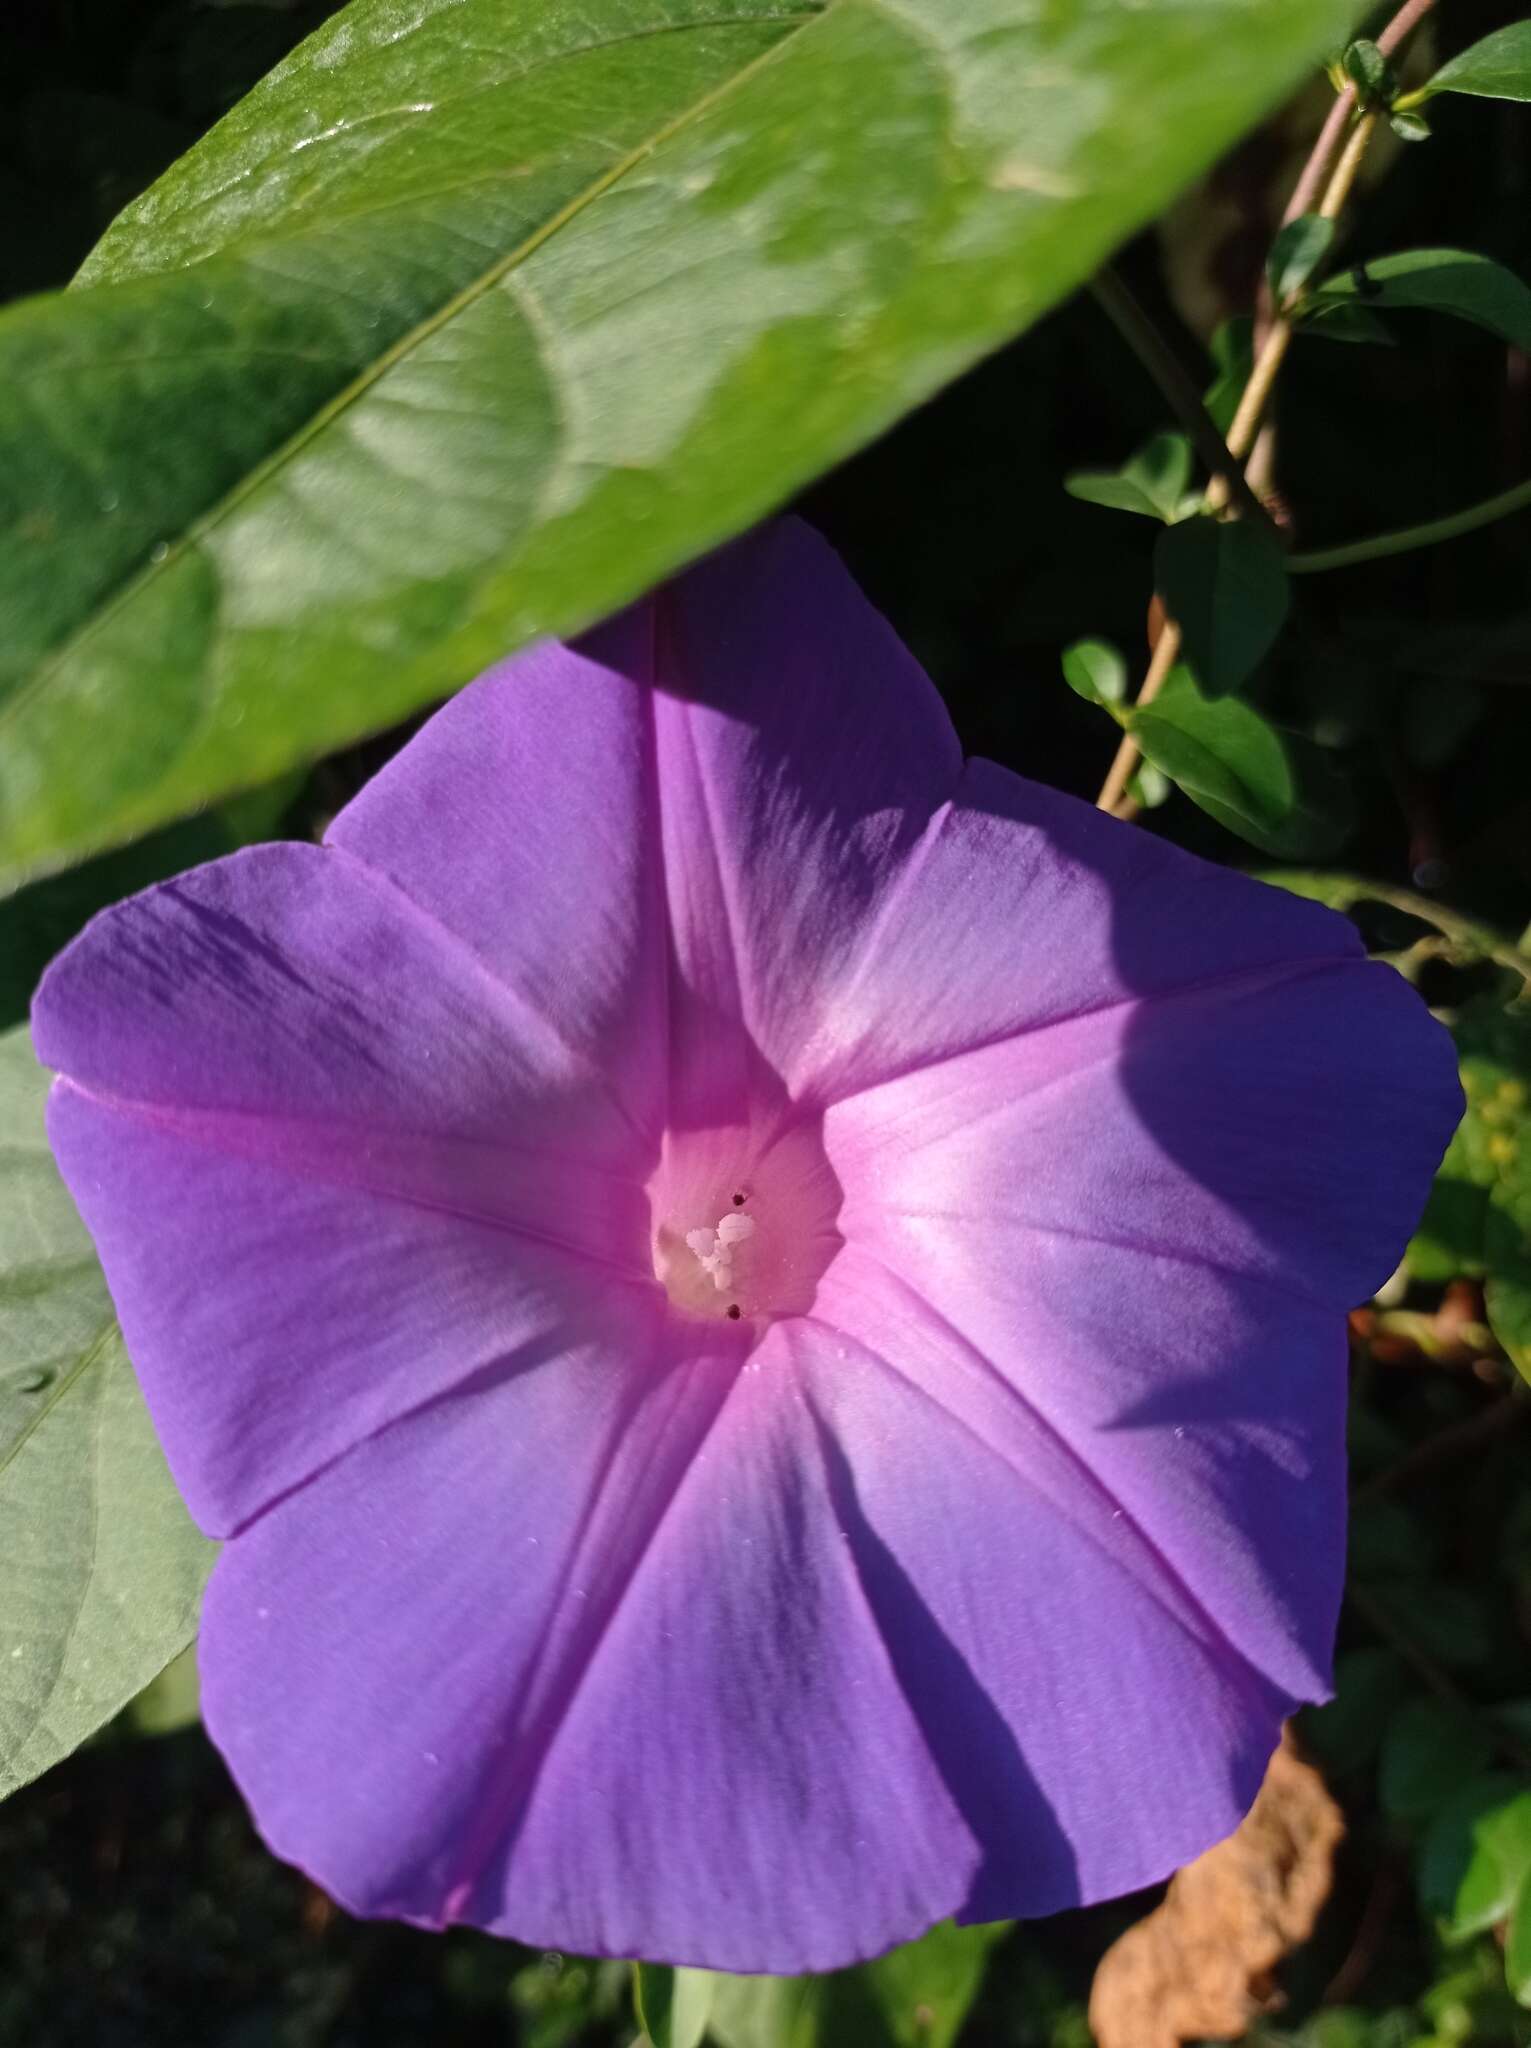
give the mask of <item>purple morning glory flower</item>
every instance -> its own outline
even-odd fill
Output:
[[[940,1918],[1041,1914],[1154,1881],[1231,1830],[1253,1797],[1285,1714],[1326,1692],[1343,1557],[1344,1311],[1389,1273],[1460,1107],[1451,1044],[1399,976],[1364,960],[1350,925],[961,753],[936,693],[816,538],[787,524],[721,554],[583,643],[519,656],[452,700],[334,823],[324,846],[265,845],[181,877],[108,911],[52,966],[34,1008],[57,1155],[94,1236],[173,1470],[198,1521],[228,1541],[208,1590],[201,1651],[206,1719],[270,1843],[357,1912],[481,1926],[549,1947],[760,1971],[821,1970],[882,1949]]]

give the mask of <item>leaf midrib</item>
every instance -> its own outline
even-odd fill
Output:
[[[60,1376],[46,1400],[40,1402],[25,1426],[0,1459],[0,1481],[4,1477],[18,1455],[60,1403],[98,1359],[119,1327],[115,1316],[110,1318],[68,1371]]]
[[[538,227],[394,343],[328,401],[298,430],[154,557],[133,573],[116,593],[97,604],[90,617],[48,653],[0,706],[0,731],[29,706],[80,647],[109,626],[113,619],[350,409],[393,368],[491,290],[663,144],[779,58],[808,26],[828,18],[840,0],[826,0],[825,6],[799,14],[766,17],[796,22],[778,41],[646,136]]]

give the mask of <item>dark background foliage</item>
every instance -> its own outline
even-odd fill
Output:
[[[1315,1938],[1284,1973],[1287,2011],[1258,2038],[1336,2048],[1531,2041],[1531,2025],[1508,1995],[1495,1938],[1447,1950],[1417,1898],[1415,1867],[1431,1802],[1487,1760],[1522,1769],[1531,1732],[1531,1492],[1518,1404],[1468,1274],[1413,1287],[1403,1323],[1356,1325],[1356,1507],[1340,1701],[1305,1731],[1347,1813],[1338,1885]],[[160,1707],[125,1721],[0,1810],[0,2044],[13,2048],[354,2048],[436,2042],[557,2048],[632,2039],[626,1970],[350,1920],[262,1849],[199,1726],[145,1733]],[[1155,527],[1066,497],[1067,471],[1113,467],[1166,421],[1155,391],[1091,302],[1075,300],[809,493],[804,504],[941,683],[968,748],[1089,798],[1111,755],[1115,729],[1060,681],[1059,650],[1086,634],[1114,640],[1141,671]],[[1254,687],[1255,700],[1338,751],[1359,802],[1345,868],[1433,895],[1514,937],[1531,916],[1531,522],[1525,515],[1450,545],[1299,583],[1297,620]],[[328,0],[11,0],[0,27],[0,297],[64,284],[110,218],[330,11]],[[1280,391],[1280,485],[1304,548],[1427,519],[1500,490],[1531,472],[1531,367],[1487,333],[1413,313],[1390,350],[1299,340]],[[1455,98],[1433,103],[1434,141],[1402,150],[1359,207],[1345,261],[1402,246],[1466,246],[1531,277],[1531,109]],[[374,770],[398,735],[340,756],[262,798],[259,816],[209,814],[21,895],[0,923],[0,1025],[20,1019],[40,967],[92,909],[159,873],[221,852],[236,832],[310,831]],[[1203,383],[1210,317],[1247,310],[1287,155],[1277,127],[1251,138],[1202,190],[1123,257],[1131,281]],[[1012,1933],[998,1949],[963,2042],[1062,2048],[1088,2041],[1082,2005],[1102,1949],[1151,1902],[1139,1899]],[[1257,856],[1177,795],[1147,821],[1215,859],[1256,866]],[[1443,55],[1519,12],[1486,0],[1444,0],[1435,32]],[[1374,905],[1362,917],[1379,947],[1406,947],[1424,928]],[[1425,965],[1427,994],[1459,1006],[1478,984],[1447,962]],[[1420,1733],[1398,1706],[1445,1693],[1463,1718]]]

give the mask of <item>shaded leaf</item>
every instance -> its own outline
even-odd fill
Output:
[[[1428,140],[1432,132],[1428,120],[1415,110],[1392,111],[1388,118],[1390,130],[1402,141],[1412,143]]]
[[[1396,74],[1388,58],[1374,41],[1362,38],[1349,43],[1343,54],[1342,67],[1346,76],[1354,86],[1363,105],[1388,104],[1398,91]]]
[[[1213,334],[1209,347],[1216,374],[1203,399],[1204,407],[1220,432],[1226,434],[1233,421],[1252,370],[1253,360],[1253,322],[1247,315],[1239,315],[1222,322]]]
[[[1433,75],[1419,97],[1444,91],[1515,100],[1531,100],[1531,20],[1523,20],[1506,26],[1470,46],[1450,60]]]
[[[1245,521],[1197,517],[1172,528],[1160,537],[1155,550],[1155,585],[1168,611],[1180,628],[1185,659],[1205,694],[1217,698],[1239,690],[1277,639],[1290,606],[1290,588],[1281,547],[1274,535]]]
[[[625,0],[552,8],[532,0],[352,0],[117,222],[81,275],[89,288],[15,307],[0,320],[0,878],[61,866],[404,716],[530,638],[579,628],[767,511],[1060,299],[1257,116],[1345,24],[1345,0],[1153,0],[1129,10],[1069,0],[824,0],[656,0],[637,30]]]
[[[1374,309],[1417,308],[1453,315],[1486,329],[1523,349],[1531,349],[1531,291],[1517,276],[1489,258],[1470,252],[1447,249],[1424,249],[1380,257],[1325,281],[1313,294],[1314,308],[1352,304],[1360,296]]]
[[[1383,1739],[1379,1775],[1379,1791],[1383,1809],[1394,1819],[1409,1824],[1421,1823],[1484,1771],[1491,1757],[1493,1744],[1484,1728],[1467,1711],[1443,1700],[1422,1698],[1405,1702],[1390,1719]]]
[[[1510,1914],[1531,1871],[1531,1789],[1507,1774],[1484,1775],[1479,1773],[1439,1807],[1422,1841],[1417,1869],[1421,1897],[1426,1908],[1442,1920],[1448,1940],[1462,1941],[1500,1923]]]
[[[1387,346],[1396,346],[1396,338],[1388,327],[1362,305],[1332,300],[1325,302],[1309,301],[1297,310],[1301,332],[1338,342]]]
[[[1182,434],[1167,432],[1155,436],[1117,472],[1075,472],[1065,479],[1065,489],[1075,498],[1109,508],[1133,512],[1169,523],[1182,516],[1192,466],[1190,443]]]
[[[1307,282],[1332,245],[1335,233],[1335,221],[1316,214],[1304,214],[1283,225],[1272,242],[1266,265],[1267,278],[1278,306],[1284,306]]]
[[[24,1030],[0,1036],[0,1552],[5,1559],[0,1665],[0,1795],[8,1794],[58,1761],[119,1712],[191,1640],[212,1548],[195,1530],[171,1481],[128,1362],[93,1249],[48,1151],[42,1120],[49,1077],[38,1067]]]
[[[1390,1647],[1362,1647],[1339,1656],[1335,1672],[1335,1697],[1323,1706],[1305,1711],[1299,1724],[1305,1741],[1330,1776],[1345,1775],[1369,1763],[1377,1752],[1388,1713],[1406,1689],[1405,1667],[1399,1654]]]
[[[1253,707],[1236,698],[1208,699],[1186,670],[1179,668],[1151,704],[1130,712],[1128,722],[1145,755],[1203,809],[1236,834],[1271,853],[1318,855],[1342,842],[1349,829],[1349,792],[1344,780],[1312,742],[1276,727]]]

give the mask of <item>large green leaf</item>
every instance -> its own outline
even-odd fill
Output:
[[[1408,96],[1409,104],[1442,91],[1523,101],[1531,99],[1531,19],[1511,23],[1470,46],[1445,64],[1421,90]]]
[[[1474,252],[1446,249],[1421,249],[1380,257],[1326,281],[1312,294],[1311,307],[1316,314],[1353,307],[1359,299],[1380,309],[1415,308],[1445,313],[1478,325],[1524,349],[1531,349],[1531,290],[1513,273],[1491,259]]]
[[[212,1548],[193,1527],[168,1474],[126,1355],[92,1246],[52,1161],[42,1125],[48,1077],[37,1065],[26,1032],[0,1035],[0,1618],[0,1797],[41,1773],[110,1719],[191,1640]]]
[[[1060,298],[1265,108],[1350,22],[1351,0],[826,0],[818,8],[766,0],[611,0],[352,0],[111,230],[73,293],[20,306],[0,326],[0,882],[66,863],[410,712],[528,637],[578,627],[760,515]]]

